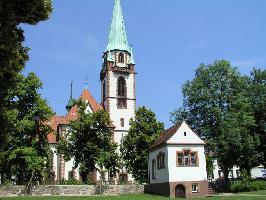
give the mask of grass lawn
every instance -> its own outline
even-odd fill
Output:
[[[60,196],[56,196],[38,197],[0,197],[0,200],[103,200],[153,200],[169,200],[172,198],[168,198],[159,196],[148,195],[146,194],[142,194],[140,195],[131,195],[111,196],[103,196],[83,197],[68,197],[64,196],[64,197]],[[266,190],[262,191],[260,191],[244,193],[236,194],[231,194],[234,196],[221,195],[213,197],[209,197],[203,198],[200,199],[209,200],[265,200],[266,198]]]

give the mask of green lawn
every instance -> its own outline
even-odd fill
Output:
[[[172,198],[169,198],[157,196],[143,194],[141,195],[131,195],[111,196],[103,196],[83,197],[65,197],[60,196],[40,197],[0,197],[0,200],[51,200],[103,200],[153,200],[169,200]],[[236,194],[231,194],[234,196],[219,196],[202,198],[200,199],[209,200],[265,200],[266,198],[266,190],[262,191],[259,191],[246,193]]]

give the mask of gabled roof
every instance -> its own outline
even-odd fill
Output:
[[[50,125],[53,130],[53,132],[48,134],[47,139],[48,137],[48,141],[50,144],[54,144],[57,143],[56,136],[57,128],[59,124],[65,124],[67,120],[66,116],[52,116],[50,120],[47,124]]]
[[[121,4],[120,0],[115,0],[115,3],[113,11],[113,16],[110,30],[107,48],[106,47],[106,51],[118,50],[122,50],[130,52],[126,33],[124,20],[122,11]]]
[[[175,125],[170,128],[162,133],[156,141],[151,145],[150,149],[153,149],[157,147],[161,146],[165,144],[192,145],[204,145],[204,141],[199,138],[197,134],[192,131],[186,123],[187,122],[183,122]]]
[[[161,134],[157,140],[151,145],[150,149],[152,149],[158,146],[160,146],[166,143],[177,131],[181,125],[181,123],[180,123],[178,124],[177,124],[171,127],[162,133]]]
[[[70,110],[66,116],[53,116],[48,123],[51,127],[53,130],[53,132],[47,135],[49,144],[53,144],[57,142],[56,139],[56,135],[57,129],[59,124],[67,124],[73,120],[77,119],[78,115],[78,109],[77,105],[73,105]],[[95,99],[88,90],[89,89],[84,89],[82,93],[79,98],[80,99],[85,100],[86,102],[93,112],[96,112],[104,108],[99,104],[97,102]],[[113,124],[110,124],[110,128],[114,128]]]

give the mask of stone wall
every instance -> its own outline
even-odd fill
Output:
[[[91,185],[41,185],[39,186],[33,186],[32,191],[32,195],[34,196],[51,195],[72,196],[89,196],[102,194],[103,195],[113,195],[130,194],[134,194],[143,193],[144,191],[144,186],[142,185],[103,185],[101,189],[99,186]],[[5,187],[0,187],[0,196],[17,196],[21,195],[24,191],[25,186],[7,186]]]

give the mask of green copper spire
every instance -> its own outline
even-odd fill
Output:
[[[130,50],[131,55],[130,64],[136,65],[135,64],[135,62],[133,52],[133,48],[131,44],[131,52]]]
[[[108,45],[107,46],[106,51],[117,50],[124,50],[129,52],[129,47],[128,43],[127,38],[125,27],[122,10],[120,0],[115,0],[115,4],[113,12],[113,16],[111,25],[111,29],[109,35]]]
[[[72,96],[73,85],[73,81],[71,81],[71,87],[70,98],[67,105],[66,106],[67,111],[69,112],[71,108],[75,105],[75,101]]]

